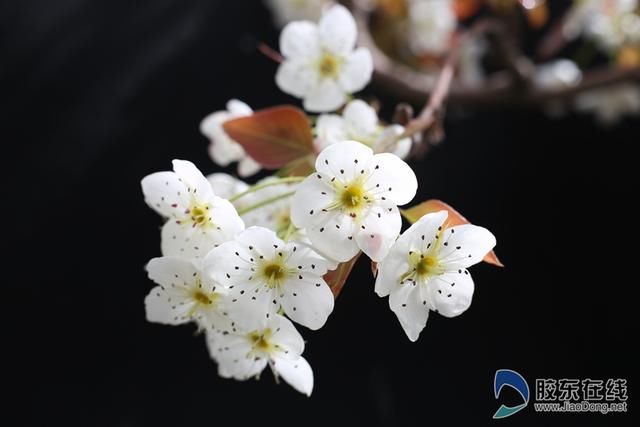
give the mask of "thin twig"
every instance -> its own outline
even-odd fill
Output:
[[[284,57],[278,52],[266,44],[261,42],[262,43],[259,43],[257,47],[260,52],[268,58],[274,61],[274,62],[281,63],[284,61]]]

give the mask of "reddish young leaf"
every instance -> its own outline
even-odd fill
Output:
[[[350,274],[353,267],[360,256],[362,252],[360,252],[350,260],[346,262],[340,263],[336,269],[328,272],[324,276],[324,280],[329,286],[335,298],[337,298]]]
[[[267,169],[278,169],[297,159],[313,153],[313,138],[311,124],[303,111],[293,106],[279,106],[257,111],[252,115],[226,121],[223,125],[225,131],[231,138],[239,143],[251,157]]]
[[[423,216],[429,213],[445,210],[448,212],[448,217],[447,222],[449,226],[456,226],[470,223],[467,219],[451,206],[439,200],[431,199],[411,208],[404,210],[400,210],[405,219],[412,224],[416,222]],[[490,251],[485,257],[483,261],[496,266],[505,267],[500,261],[494,251]]]

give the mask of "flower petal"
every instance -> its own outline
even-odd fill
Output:
[[[322,47],[337,55],[345,56],[352,51],[355,46],[357,31],[355,20],[349,11],[344,6],[338,5],[334,5],[323,14],[318,25],[318,31]]]
[[[151,259],[146,267],[149,278],[158,284],[166,288],[170,288],[176,286],[191,283],[194,276],[199,275],[199,271],[191,261],[186,259],[168,256]]]
[[[369,164],[374,160],[373,151],[368,147],[358,142],[352,141],[346,141],[329,146],[319,154],[315,166],[317,171],[328,176],[330,179],[335,177],[341,182],[349,182],[355,177],[359,175],[363,169],[366,171]]]
[[[387,141],[393,140],[404,132],[404,127],[398,124],[387,126],[381,134],[375,144],[374,149],[376,153],[388,152],[397,156],[401,159],[405,159],[409,154],[412,147],[412,142],[411,138],[406,138],[396,141],[392,144],[388,145]]]
[[[346,102],[346,96],[344,91],[334,79],[324,78],[315,84],[309,87],[304,97],[303,105],[306,110],[310,112],[324,112],[335,111]]]
[[[146,319],[150,322],[171,325],[177,325],[187,323],[191,318],[187,315],[194,304],[188,302],[184,299],[169,294],[159,286],[152,289],[149,294],[145,297],[144,304],[145,302]]]
[[[285,317],[280,315],[276,315],[266,324],[274,332],[271,338],[273,342],[277,344],[284,353],[282,357],[293,359],[297,359],[304,351],[304,340],[291,321]]]
[[[363,101],[357,99],[350,102],[345,108],[343,114],[344,119],[348,125],[351,132],[358,135],[368,136],[376,132],[378,128],[378,117],[376,112],[370,105]]]
[[[435,277],[428,283],[429,295],[433,305],[433,308],[446,317],[454,317],[459,315],[468,309],[472,300],[474,289],[474,284],[470,274],[464,268],[459,271],[449,272]]]
[[[251,115],[253,112],[252,108],[248,104],[236,99],[232,99],[227,102],[226,107],[227,111],[231,114],[232,118]]]
[[[316,149],[320,152],[330,145],[339,142],[343,141],[348,139],[344,121],[342,117],[334,114],[324,114],[319,116],[315,126],[316,140],[314,144]]]
[[[255,174],[261,170],[262,166],[252,158],[247,155],[239,161],[238,168],[238,176],[245,177],[250,176]]]
[[[216,195],[222,198],[227,199],[248,189],[248,184],[226,173],[215,173],[207,176],[207,179]]]
[[[208,334],[207,344],[211,357],[215,359],[218,364],[218,372],[221,377],[228,378],[233,378],[239,380],[245,380],[253,377],[257,375],[266,367],[267,359],[250,357],[251,347],[250,343],[244,336],[233,334]]]
[[[209,183],[206,178],[192,162],[176,159],[172,161],[174,171],[186,185],[189,191],[200,199],[205,199],[214,194]]]
[[[490,252],[496,244],[495,236],[488,230],[482,227],[469,224],[465,224],[449,228],[445,231],[443,247],[440,252],[440,260],[451,269],[456,269],[460,267],[466,268],[482,261],[486,254]]]
[[[306,178],[298,187],[292,201],[291,208],[291,219],[294,225],[300,228],[306,228],[317,224],[326,220],[326,215],[323,215],[323,209],[327,207],[333,202],[334,196],[334,189],[326,182],[330,181],[319,174],[313,174]]]
[[[273,361],[273,367],[279,376],[283,379],[296,390],[310,397],[312,391],[314,382],[312,369],[304,357],[300,357],[294,361],[281,357],[276,357]]]
[[[376,166],[373,170],[372,174],[367,183],[372,190],[379,189],[374,193],[379,197],[383,197],[393,202],[397,205],[403,205],[409,203],[413,198],[417,191],[417,178],[411,167],[397,156],[390,153],[382,153],[374,156],[373,162]]]
[[[285,58],[310,57],[314,57],[318,55],[320,50],[318,28],[316,24],[308,21],[294,21],[285,26],[281,33],[279,42],[280,46],[280,51]]]
[[[368,49],[361,47],[350,53],[342,68],[338,79],[341,87],[348,93],[353,93],[362,90],[371,80],[373,72],[373,60],[371,54]]]
[[[295,59],[290,59],[281,63],[276,73],[275,79],[278,87],[285,93],[301,98],[305,96],[317,85],[318,77],[317,72],[307,60]]]
[[[302,273],[289,280],[284,284],[280,300],[285,312],[290,319],[313,330],[321,328],[326,322],[334,307],[334,299],[331,290],[321,277]]]
[[[362,251],[374,261],[379,263],[388,254],[389,250],[397,238],[400,232],[402,220],[397,207],[389,203],[384,204],[377,204],[371,208],[363,220],[355,237],[358,245]]]
[[[176,214],[181,215],[189,205],[189,196],[184,184],[174,172],[159,172],[148,175],[142,179],[141,184],[145,201],[151,208],[164,217],[176,217]]]
[[[420,333],[426,324],[429,312],[429,304],[427,300],[421,297],[421,292],[420,287],[409,282],[405,282],[405,284],[397,286],[390,294],[389,301],[390,308],[396,315],[409,339],[414,343],[418,338]]]
[[[321,223],[312,225],[306,228],[307,235],[317,250],[324,255],[328,256],[337,261],[344,262],[349,260],[357,254],[359,249],[355,239],[354,220],[345,214],[334,212],[326,214],[322,214],[324,219]]]

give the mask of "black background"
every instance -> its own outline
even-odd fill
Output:
[[[531,407],[505,421],[490,420],[499,404],[492,395],[493,375],[500,368],[515,369],[533,384],[535,378],[628,378],[631,416],[637,403],[631,363],[637,364],[637,290],[635,216],[627,204],[637,193],[637,161],[632,151],[640,130],[637,118],[605,131],[586,116],[552,120],[533,110],[452,111],[447,122],[447,140],[414,167],[421,179],[417,200],[436,197],[451,203],[473,221],[494,231],[504,270],[482,264],[471,270],[477,286],[473,304],[465,314],[452,320],[432,315],[418,342],[409,343],[385,300],[376,297],[367,264],[362,262],[346,286],[327,325],[318,332],[301,331],[308,341],[305,354],[315,371],[315,390],[309,399],[285,385],[275,386],[270,374],[247,384],[219,378],[202,340],[191,327],[166,327],[145,322],[143,298],[152,286],[142,267],[159,252],[160,218],[144,205],[138,181],[149,172],[170,169],[171,158],[192,159],[205,173],[217,170],[206,154],[207,142],[198,132],[199,120],[234,96],[257,108],[293,101],[278,90],[273,81],[276,65],[255,51],[256,40],[277,46],[277,33],[260,1],[172,0],[134,1],[44,0],[12,1],[0,1],[0,94],[4,179],[2,202],[9,275],[3,282],[5,372],[2,386],[11,396],[3,416],[9,426],[83,425],[90,426],[279,425],[483,425],[497,423],[516,425],[630,425],[630,415],[535,414]]]

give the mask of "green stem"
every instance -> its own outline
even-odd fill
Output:
[[[283,239],[286,242],[288,242],[293,233],[295,232],[297,228],[296,227],[293,223],[294,222],[290,221],[288,227],[284,236]]]
[[[235,201],[242,197],[260,190],[274,185],[286,184],[287,183],[301,182],[306,177],[285,177],[283,178],[279,178],[260,184],[255,185],[250,187],[246,190],[233,196],[228,199],[231,203]]]
[[[286,193],[263,200],[257,203],[240,210],[238,210],[238,214],[243,215],[247,213],[277,201],[291,196],[295,194],[295,191],[291,191]]]

